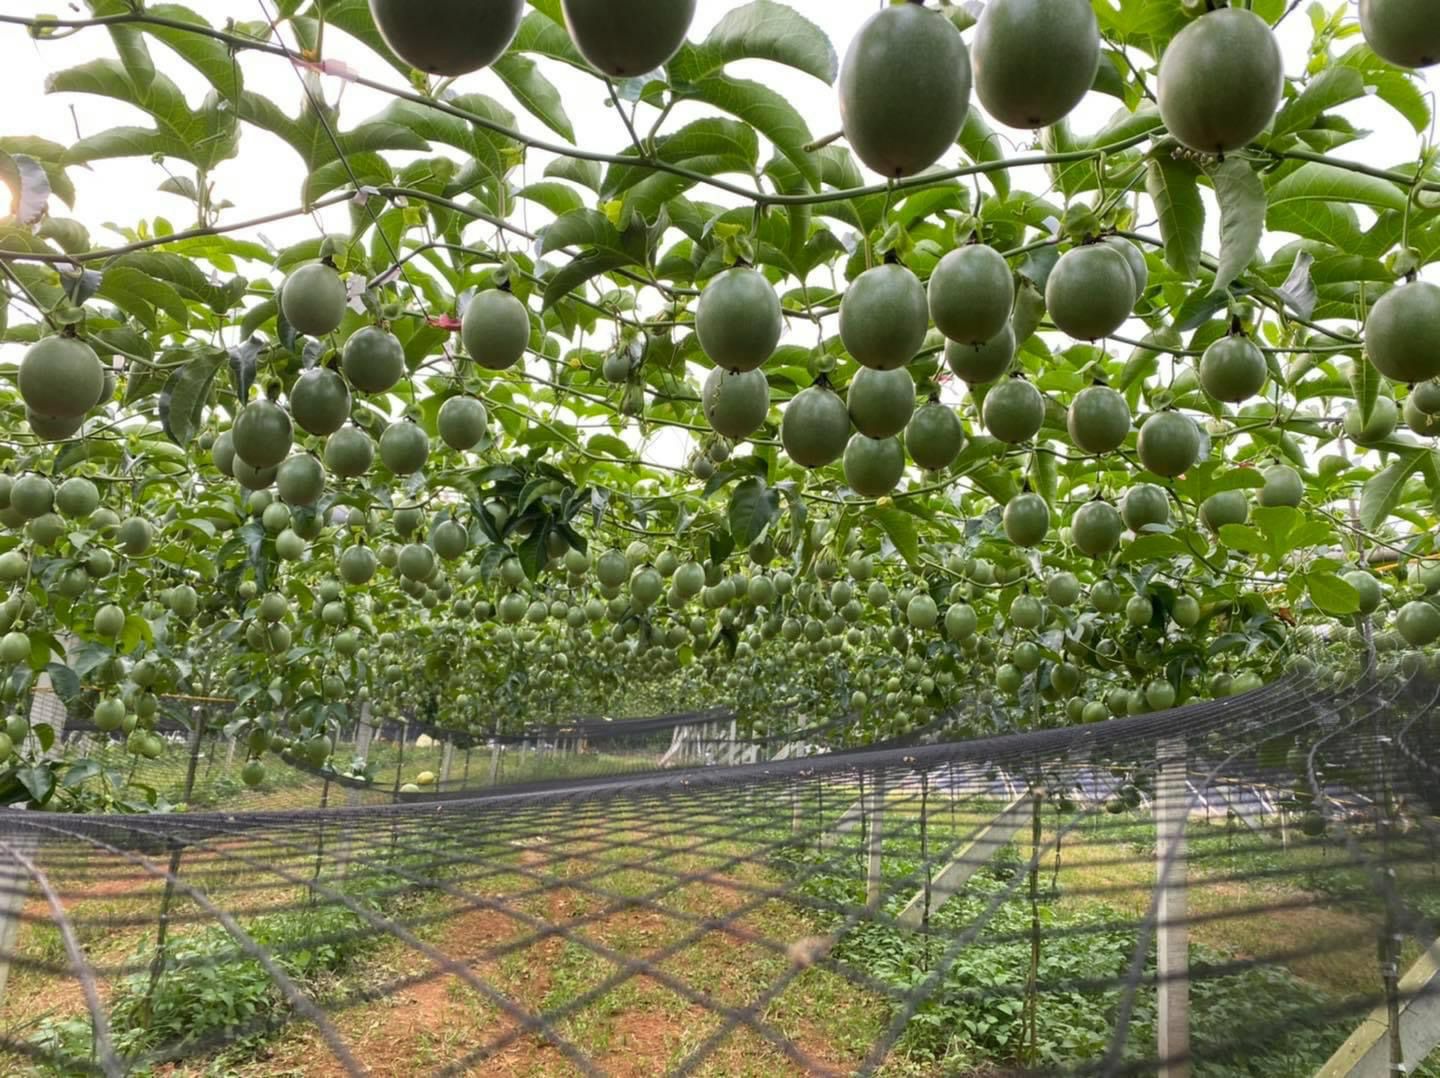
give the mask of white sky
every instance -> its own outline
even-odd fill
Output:
[[[47,95],[43,88],[48,73],[115,51],[105,30],[87,30],[63,41],[33,42],[22,28],[0,25],[1,86],[0,134],[38,134],[63,142],[113,126],[149,123],[140,111],[91,95]],[[109,242],[104,221],[133,225],[138,219],[165,216],[179,229],[192,223],[189,203],[156,190],[167,174],[147,159],[124,159],[70,170],[79,195],[74,215],[89,226],[95,242]],[[268,133],[246,126],[239,156],[216,169],[217,197],[235,203],[224,219],[233,221],[296,207],[304,174],[296,154]],[[629,143],[614,111],[604,106],[599,82],[560,64],[541,61],[545,71],[560,88],[582,147],[618,152]],[[1401,117],[1378,101],[1356,101],[1338,110],[1359,126],[1374,132],[1367,140],[1343,148],[1344,156],[1390,166],[1414,159],[1421,143]],[[806,118],[817,137],[840,127],[833,88],[775,63],[745,62],[729,69],[737,76],[761,80],[785,95]],[[841,56],[858,26],[880,6],[873,0],[790,0],[790,5],[825,29]],[[248,87],[266,94],[293,114],[298,108],[301,90],[295,74],[278,58],[246,54],[241,59]],[[364,74],[393,85],[401,78],[381,60],[335,31],[326,38],[327,57],[343,60]],[[324,80],[331,100],[342,93],[342,127],[348,127],[383,109],[387,98],[331,78]],[[522,131],[555,138],[511,100],[501,81],[484,70],[459,80],[458,91],[487,93],[513,107]],[[1288,74],[1303,71],[1312,32],[1304,9],[1294,13],[1280,31]],[[191,0],[191,7],[219,26],[228,18],[252,20],[262,16],[261,0]],[[151,48],[159,65],[197,105],[208,88],[200,77],[152,39]],[[1096,131],[1119,105],[1113,98],[1092,94],[1070,119],[1079,134]],[[302,217],[263,229],[264,237],[279,247],[315,235],[316,224]],[[700,39],[736,0],[701,0],[691,39]],[[6,0],[7,14],[56,13],[55,0]],[[683,447],[658,443],[649,451],[673,462]],[[533,156],[523,179],[538,180],[546,159]],[[545,222],[544,212],[531,205],[526,223],[535,228]],[[345,230],[344,206],[331,210],[330,226]],[[1018,151],[1033,141],[1030,132],[1010,132]],[[682,109],[669,121],[671,130],[695,115]],[[1216,214],[1210,214],[1208,249],[1216,247]],[[1028,178],[1031,190],[1049,186],[1042,176]],[[68,213],[58,202],[51,207],[60,216]],[[957,149],[945,163],[959,163]],[[725,201],[712,191],[702,197]],[[471,234],[482,239],[483,225]]]

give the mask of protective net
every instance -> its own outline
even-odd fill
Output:
[[[1440,686],[1424,678],[1370,678],[1336,689],[1325,675],[1286,679],[1249,694],[1125,720],[967,741],[836,752],[733,766],[690,766],[428,794],[383,804],[96,818],[10,812],[0,818],[9,975],[2,1039],[6,1073],[457,1074],[1102,1073],[1311,1074],[1343,1045],[1355,1064],[1426,1074],[1434,977],[1436,735]],[[660,755],[717,717],[645,722]]]

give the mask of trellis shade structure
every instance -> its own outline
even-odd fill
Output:
[[[167,1065],[186,1075],[220,1065],[237,1074],[964,1073],[987,1065],[1079,1073],[1312,1074],[1368,1020],[1387,1068],[1394,1050],[1413,1071],[1440,1031],[1425,1024],[1429,977],[1404,970],[1435,944],[1434,755],[1440,686],[1395,675],[1332,688],[1316,679],[1293,677],[1244,696],[1118,721],[950,744],[848,752],[744,766],[666,770],[419,803],[301,811],[100,818],[13,812],[0,819],[12,924],[3,1042],[9,1069],[117,1074]],[[977,838],[998,824],[1014,839],[989,845]],[[859,825],[832,833],[857,804]]]

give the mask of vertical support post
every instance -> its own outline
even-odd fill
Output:
[[[226,770],[230,770],[233,765],[237,743],[237,738],[231,737],[229,743],[226,760]]]
[[[447,740],[444,745],[439,775],[436,787],[438,791],[443,790],[449,780],[454,750],[454,741]]]
[[[396,768],[393,793],[398,795],[402,782],[402,774],[405,744],[408,737],[409,724],[408,719],[403,723],[398,745]]]
[[[492,744],[491,756],[488,779],[488,784],[492,786],[496,784],[498,779],[500,766],[500,758],[502,749],[498,734]]]
[[[19,936],[20,914],[29,894],[31,879],[17,860],[0,857],[0,1007],[3,1005],[12,955],[15,951]],[[27,836],[11,838],[12,845],[27,857],[34,851],[34,841]]]
[[[1158,1057],[1161,1061],[1159,1078],[1188,1078],[1191,1073],[1189,1026],[1189,1011],[1186,828],[1188,813],[1186,745],[1184,737],[1162,739],[1157,746],[1158,766],[1155,807],[1157,878]]]
[[[869,824],[866,846],[867,867],[866,884],[866,906],[871,909],[878,909],[882,896],[883,870],[883,812],[885,797],[884,775],[877,775],[873,780],[870,795]]]
[[[182,800],[188,803],[193,795],[200,750],[204,739],[207,716],[206,708],[194,708],[188,761]]]

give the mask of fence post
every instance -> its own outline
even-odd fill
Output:
[[[1188,1078],[1190,1072],[1186,833],[1188,809],[1186,743],[1182,736],[1159,741],[1155,808],[1157,875],[1157,899],[1158,1053],[1160,1078]]]
[[[447,739],[443,749],[439,775],[436,784],[437,792],[443,790],[444,786],[448,783],[453,759],[454,743]]]
[[[866,846],[867,867],[866,886],[866,906],[871,909],[878,909],[882,896],[883,870],[883,812],[885,797],[885,785],[883,775],[877,775],[873,781],[870,795],[869,824]]]
[[[29,894],[31,879],[18,860],[0,857],[0,1006],[3,1006],[11,961],[19,936],[20,914]],[[15,849],[27,856],[33,852],[35,845],[33,839],[23,836],[11,840]]]
[[[187,804],[193,795],[200,750],[203,744],[207,719],[207,710],[202,707],[195,707],[193,711],[193,721],[189,757],[183,792],[183,799]]]
[[[398,795],[402,782],[402,774],[405,744],[408,737],[409,722],[407,718],[403,723],[398,745],[396,769],[394,783],[394,794]]]

